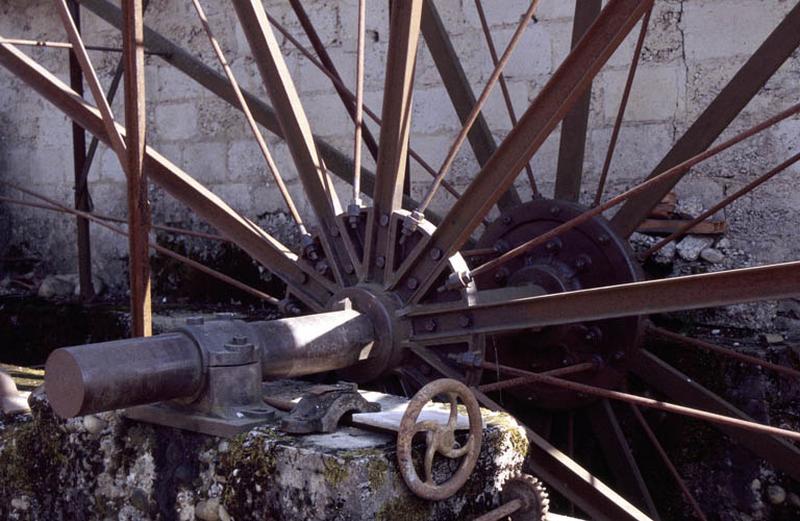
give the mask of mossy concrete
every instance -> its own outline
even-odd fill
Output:
[[[496,505],[503,483],[520,470],[525,455],[524,432],[510,417],[486,412],[483,449],[475,472],[460,492],[445,502],[429,502],[412,496],[396,469],[395,434],[344,427],[332,434],[290,436],[280,431],[276,424],[261,426],[230,440],[134,422],[115,412],[64,421],[54,417],[43,391],[31,394],[32,413],[0,419],[0,519],[19,520],[229,520],[265,519],[286,521],[361,520],[468,520]],[[455,468],[455,463],[439,458],[433,472],[439,479]]]

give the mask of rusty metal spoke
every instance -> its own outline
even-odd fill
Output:
[[[481,365],[487,369],[494,369],[498,368],[502,371],[507,372],[512,372],[518,375],[518,377],[481,385],[477,388],[482,392],[487,393],[525,385],[529,385],[536,382],[536,375],[541,374],[552,376],[562,376],[594,370],[597,365],[591,362],[586,362],[542,372],[538,373],[500,365],[485,362]]]
[[[188,206],[215,228],[286,282],[304,303],[312,309],[320,310],[330,297],[332,285],[319,279],[314,269],[296,261],[297,257],[287,248],[253,223],[240,215],[191,177],[158,153],[148,147],[146,151],[145,165],[150,179],[158,184],[174,197]],[[75,94],[70,88],[31,59],[10,45],[0,43],[0,65],[6,67],[72,119],[105,142],[109,141],[100,113]]]
[[[639,194],[644,193],[661,183],[673,179],[679,178],[696,165],[722,152],[744,140],[800,112],[800,102],[720,144],[708,149],[622,193],[568,221],[546,232],[523,243],[500,256],[481,265],[470,272],[473,277],[492,270],[528,251],[601,214],[605,211]]]
[[[447,266],[448,257],[458,251],[469,239],[473,231],[502,195],[513,183],[518,174],[585,90],[592,79],[650,6],[653,1],[610,0],[592,28],[565,60],[490,159],[476,176],[463,195],[453,206],[426,246],[414,252],[400,268],[394,282],[396,288],[401,280],[413,278],[418,281],[410,297],[416,303],[430,290],[433,283]],[[440,259],[433,262],[425,252],[434,247],[446,254]]]
[[[657,437],[636,405],[630,404],[631,409],[638,422],[653,446],[656,450],[687,501],[692,508],[696,517],[702,521],[708,521],[694,496],[689,490],[685,482],[658,440]]]
[[[601,202],[605,188],[610,167],[616,147],[624,116],[628,103],[630,94],[637,70],[641,57],[642,48],[647,34],[649,22],[652,12],[652,6],[643,17],[639,34],[632,58],[615,121],[610,138],[596,192],[594,197],[592,206],[598,206]]]
[[[650,179],[708,148],[728,126],[800,44],[800,31],[796,30],[800,22],[800,4],[797,4],[786,16],[692,125],[675,144],[650,175]],[[629,236],[647,216],[650,211],[679,180],[681,176],[667,179],[627,202],[612,219],[612,223],[623,237]]]
[[[632,361],[631,369],[635,375],[654,388],[669,397],[687,405],[731,417],[735,417],[749,423],[754,420],[746,414],[648,351],[641,351]],[[742,429],[723,423],[715,423],[717,427],[735,441],[766,460],[777,469],[786,473],[794,479],[800,479],[800,450],[793,444],[779,436],[769,435],[760,432]]]
[[[481,0],[475,0],[475,5],[481,26],[493,64],[496,69],[499,65],[499,59],[489,25],[487,21]],[[506,80],[505,75],[501,72],[498,79],[507,112],[512,125],[515,126],[518,121]],[[525,167],[526,174],[530,185],[533,197],[539,197],[539,191],[529,162]]]
[[[590,83],[581,97],[575,105],[565,116],[561,126],[560,142],[556,174],[554,198],[575,202],[579,200],[581,186],[589,116],[591,101],[591,91],[592,87]],[[575,3],[572,38],[571,46],[573,50],[589,29],[601,10],[602,0],[582,0]]]
[[[191,0],[211,46],[227,78],[239,104],[239,108],[244,115],[259,149],[292,217],[295,221],[302,235],[307,235],[308,231],[302,219],[281,175],[264,138],[254,118],[249,105],[246,100],[231,68],[218,41],[214,35],[205,12],[199,0]]]
[[[507,332],[536,327],[702,308],[765,300],[794,297],[800,294],[800,260],[768,265],[672,278],[629,283],[567,292],[504,300],[496,295],[485,299],[480,291],[467,303],[432,304],[412,306],[404,314],[412,318],[414,329],[411,340],[428,344],[470,334]],[[433,332],[427,325],[433,319],[436,325]]]
[[[682,236],[693,227],[699,223],[704,221],[740,198],[749,193],[777,175],[785,171],[786,169],[800,160],[800,153],[798,153],[778,165],[769,171],[763,174],[740,189],[729,195],[713,206],[696,217],[684,224],[672,233],[660,240],[640,255],[643,260],[648,258],[672,241]]]
[[[382,113],[382,123],[379,141],[379,152],[376,168],[376,181],[373,193],[373,206],[367,224],[364,260],[368,267],[368,278],[382,282],[386,266],[378,266],[376,259],[381,256],[388,257],[391,214],[401,208],[411,121],[413,85],[421,11],[423,0],[411,0],[407,2],[393,2],[391,7],[390,28]]]
[[[234,0],[233,5],[274,108],[307,198],[318,219],[318,233],[329,261],[325,270],[331,269],[336,280],[348,286],[356,280],[352,268],[360,259],[350,258],[350,253],[339,238],[343,234],[340,229],[342,225],[337,216],[342,210],[328,171],[317,150],[307,117],[262,3],[256,0]],[[307,249],[305,254],[319,265],[318,254]],[[313,244],[307,240],[308,247]]]
[[[716,344],[685,336],[660,327],[650,326],[648,332],[666,340],[668,340],[685,347],[691,347],[713,352],[732,359],[774,371],[788,377],[800,379],[800,371],[783,365],[777,364],[724,347]]]
[[[448,173],[461,147],[487,100],[512,54],[528,26],[538,6],[540,0],[533,0],[522,18],[510,40],[503,54],[486,83],[483,90],[471,110],[459,133],[449,149],[447,155],[443,161],[431,186],[415,212],[423,215],[431,203],[443,180]]]

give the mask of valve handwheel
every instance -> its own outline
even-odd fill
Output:
[[[417,496],[431,500],[443,500],[455,494],[466,482],[476,465],[480,450],[483,432],[482,418],[478,403],[470,389],[462,383],[452,379],[440,379],[429,383],[419,390],[410,401],[400,423],[397,445],[397,454],[400,471],[406,484]],[[446,425],[434,420],[417,421],[426,404],[439,395],[446,396],[450,404],[449,416]],[[433,461],[437,453],[451,459],[463,458],[456,472],[442,483],[435,483],[433,475]],[[424,480],[420,478],[415,466],[412,452],[414,435],[425,432]],[[456,440],[456,431],[458,427],[458,399],[465,405],[469,423],[468,437],[462,446]]]

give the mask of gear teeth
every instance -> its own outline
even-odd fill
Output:
[[[536,477],[526,474],[518,474],[507,483],[503,493],[509,497],[504,497],[504,502],[513,499],[521,499],[527,507],[511,516],[514,521],[546,521],[549,513],[550,500],[549,495],[543,483]]]

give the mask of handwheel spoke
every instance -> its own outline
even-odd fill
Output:
[[[341,224],[337,218],[342,209],[327,169],[317,150],[306,115],[282,54],[279,44],[273,32],[262,3],[257,0],[234,0],[233,4],[265,86],[277,115],[282,131],[305,191],[306,196],[319,221],[319,235],[330,261],[330,266],[337,280],[351,282],[356,279],[351,270],[344,269],[348,262],[352,267],[358,259],[349,259],[349,254],[341,241],[336,238],[341,235]]]
[[[743,412],[682,373],[653,354],[646,351],[642,351],[633,359],[631,369],[638,377],[664,394],[683,403],[706,410],[739,418],[750,423],[752,419]],[[800,451],[795,445],[780,437],[738,428],[718,423],[717,427],[737,442],[768,461],[771,465],[796,479],[800,479]]]
[[[287,248],[252,222],[241,216],[216,196],[183,171],[150,148],[146,149],[145,164],[149,178],[177,199],[187,205],[221,233],[286,282],[307,306],[320,311],[332,293],[331,288],[315,278],[315,273],[298,263],[295,255]],[[28,57],[9,44],[0,44],[0,63],[45,97],[69,117],[106,143],[109,139],[99,112],[75,94],[70,88]]]
[[[591,102],[591,83],[576,104],[566,115],[562,123],[555,185],[554,198],[575,202],[579,200],[587,135],[589,114]],[[602,0],[583,0],[575,3],[575,13],[573,21],[572,44],[573,50],[600,13]]]
[[[398,283],[403,279],[416,278],[419,282],[411,292],[411,300],[416,303],[431,289],[431,285],[448,266],[448,257],[456,252],[464,245],[483,218],[497,202],[500,197],[513,183],[517,176],[571,107],[575,104],[593,78],[648,8],[653,1],[611,0],[601,13],[592,29],[569,55],[486,164],[476,176],[462,196],[453,206],[426,246],[414,252],[400,269],[395,287],[405,293]],[[435,247],[446,254],[435,262],[425,252]]]
[[[700,153],[712,144],[752,99],[800,44],[800,4],[797,4],[786,16],[783,20],[722,90],[719,94],[676,143],[649,176],[651,178]],[[664,180],[651,188],[628,201],[610,221],[623,237],[629,236],[648,215],[650,211],[681,178],[677,177]]]
[[[433,471],[432,473],[433,462],[437,449],[435,441],[435,436],[433,430],[426,433],[426,450],[424,460],[425,483],[429,484],[433,484]]]
[[[413,331],[410,340],[427,344],[444,342],[470,334],[508,332],[544,326],[701,308],[800,296],[800,260],[762,266],[665,279],[630,283],[505,301],[493,298],[483,303],[480,291],[472,297],[472,302],[420,305],[409,307],[405,314],[412,319]],[[437,326],[432,333],[427,326],[432,319]],[[467,326],[462,325],[465,316],[470,319]]]
[[[376,168],[376,180],[373,195],[373,211],[368,219],[365,252],[365,260],[372,280],[382,281],[387,266],[380,267],[376,261],[379,256],[388,257],[390,231],[389,226],[393,212],[401,209],[410,130],[413,85],[421,11],[423,0],[411,0],[403,2],[393,2],[391,7],[390,28],[383,103],[379,153]]]
[[[448,398],[450,405],[449,418],[448,416],[447,429],[455,432],[456,426],[457,428],[458,410],[457,395],[454,393],[448,393]]]

